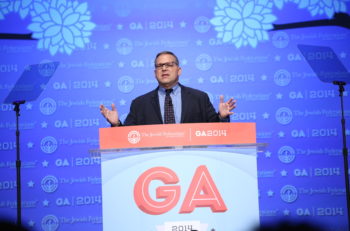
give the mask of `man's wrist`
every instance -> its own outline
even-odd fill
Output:
[[[118,119],[117,123],[113,124],[111,122],[111,127],[117,127],[121,125],[120,119],[119,121]]]

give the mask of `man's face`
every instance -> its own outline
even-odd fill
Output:
[[[181,69],[176,63],[176,59],[172,55],[166,54],[161,54],[156,60],[155,67],[156,65],[155,71],[155,75],[160,86],[161,86],[167,89],[173,87],[178,81],[179,77],[181,74]]]

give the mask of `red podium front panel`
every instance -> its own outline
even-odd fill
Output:
[[[256,132],[255,123],[191,123],[193,124],[155,125],[133,126],[129,126],[109,128],[100,128],[100,149],[136,148],[145,147],[156,147],[179,146],[213,145],[238,144],[251,144],[256,143]]]
[[[185,124],[134,126],[100,129],[100,133],[103,209],[103,231],[123,230],[142,231],[185,231],[196,230],[200,231],[223,230],[250,230],[259,223],[258,186],[257,179],[255,123],[211,123],[207,124]]]

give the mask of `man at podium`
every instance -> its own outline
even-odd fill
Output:
[[[226,102],[224,102],[224,97],[220,95],[220,101],[217,113],[210,101],[208,96],[205,92],[184,86],[178,82],[182,71],[177,56],[173,53],[169,51],[164,51],[157,54],[155,60],[155,68],[154,73],[159,85],[156,89],[143,95],[138,97],[132,101],[129,113],[123,125],[119,119],[118,112],[114,104],[111,105],[112,109],[108,109],[104,105],[100,105],[100,112],[105,117],[112,127],[124,125],[126,126],[133,125],[167,124],[176,123],[192,123],[215,122],[229,122],[229,116],[233,114],[233,110],[236,106],[236,101],[232,97]]]

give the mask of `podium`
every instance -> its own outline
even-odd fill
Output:
[[[103,231],[118,230],[149,231],[194,231],[235,230],[239,231],[250,230],[259,224],[259,211],[256,155],[259,147],[256,143],[255,123],[198,123],[194,124],[149,125],[108,128],[101,128],[99,132],[102,179],[103,217]]]

